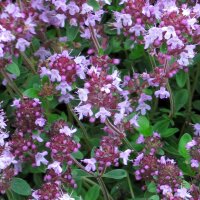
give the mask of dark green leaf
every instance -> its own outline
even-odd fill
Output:
[[[180,71],[178,71],[180,72],[176,74],[176,81],[179,87],[182,87],[180,88],[184,87],[184,84],[185,86],[187,79],[187,75],[188,77],[187,73],[182,70]]]
[[[187,148],[186,150],[186,145],[190,140],[191,142],[192,138],[190,134],[186,133],[181,137],[181,138],[179,142],[178,150],[181,156],[182,156],[187,159],[189,156]]]
[[[103,175],[103,177],[105,177],[115,179],[121,179],[126,177],[127,176],[127,172],[125,170],[121,169],[118,169],[110,171]]]
[[[176,91],[174,97],[175,95],[175,109],[177,113],[186,103],[187,103],[189,95],[189,93],[186,89],[182,89],[178,91]]]
[[[31,89],[27,89],[27,90],[23,92],[23,95],[30,98],[37,98],[40,96],[38,95],[39,91],[38,90],[34,88],[29,88]]]
[[[16,178],[16,177],[12,179],[11,184],[11,188],[15,193],[25,196],[29,196],[31,193],[31,188],[28,183],[24,180],[20,178]]]
[[[94,186],[90,188],[88,192],[86,194],[84,199],[87,200],[97,200],[99,196],[100,192],[100,189],[98,185],[94,185]]]
[[[14,62],[8,65],[7,66],[6,68],[8,72],[11,72],[9,73],[13,74],[17,76],[20,76],[20,70],[18,64],[17,64]]]

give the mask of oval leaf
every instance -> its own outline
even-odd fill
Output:
[[[31,193],[31,188],[28,183],[24,180],[20,178],[13,178],[11,182],[11,188],[15,193],[25,196],[29,196]]]
[[[188,158],[189,158],[188,150],[186,149],[186,145],[190,140],[191,142],[192,138],[190,134],[186,133],[181,137],[181,138],[179,142],[178,150],[181,156],[182,156],[187,159]]]
[[[99,196],[100,190],[100,189],[98,185],[96,185],[91,188],[89,190],[86,194],[84,199],[87,200],[97,200]]]
[[[103,177],[105,177],[115,179],[122,179],[126,177],[127,175],[126,171],[122,169],[118,169],[110,171],[109,172],[103,175]]]
[[[13,74],[17,76],[20,76],[20,72],[19,68],[17,64],[13,62],[14,63],[12,63],[8,65],[7,66],[6,68],[8,72],[11,72],[9,73]]]

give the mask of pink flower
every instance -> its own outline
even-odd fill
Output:
[[[172,190],[170,186],[166,185],[161,185],[160,188],[161,191],[162,189],[162,194],[165,196],[167,196],[172,193]]]
[[[89,159],[85,159],[81,161],[84,162],[86,164],[87,164],[85,168],[85,170],[89,172],[90,171],[95,171],[96,169],[96,164],[95,166],[96,162],[96,159],[93,158]]]
[[[200,123],[195,123],[197,124],[193,124],[195,125],[193,126],[195,130],[194,135],[199,136],[200,136]]]
[[[78,130],[76,129],[71,129],[67,126],[65,126],[59,130],[59,132],[71,137],[73,133],[74,133]]]
[[[98,118],[100,117],[102,123],[104,123],[106,119],[106,118],[111,116],[111,113],[108,111],[103,107],[101,107],[98,113],[95,114],[95,117]]]
[[[48,160],[47,160],[43,157],[49,154],[48,153],[47,151],[44,151],[40,153],[39,151],[35,156],[35,158],[36,166],[40,166],[41,164],[42,162],[42,164],[47,165],[48,164]]]
[[[84,105],[75,107],[75,112],[77,112],[79,116],[79,120],[83,119],[84,116],[88,117],[86,116],[92,116],[93,114],[92,110],[91,109],[91,105],[89,104]]]
[[[47,169],[52,169],[56,172],[54,173],[61,174],[62,173],[62,169],[60,165],[60,162],[56,161],[52,162],[54,163],[48,165]]]
[[[88,99],[89,90],[84,88],[85,89],[79,88],[77,92],[80,100],[82,102],[83,101],[87,101]]]
[[[167,91],[166,90],[164,87],[161,87],[160,90],[155,91],[155,95],[157,98],[160,97],[160,99],[169,98],[170,97],[170,93]]]
[[[43,127],[45,124],[46,120],[44,118],[40,117],[41,118],[37,118],[35,122],[35,124],[41,127]]]
[[[16,48],[20,50],[22,52],[24,52],[26,48],[26,47],[30,46],[30,42],[29,42],[26,40],[22,38],[20,38],[17,40],[16,47]]]
[[[128,157],[129,157],[131,152],[133,151],[129,149],[128,149],[125,151],[120,153],[120,158],[124,159],[123,160],[124,165],[127,165]]]
[[[191,141],[186,144],[186,148],[189,150],[194,146],[197,144],[195,140],[193,140]]]
[[[185,200],[190,199],[192,197],[189,192],[188,193],[186,188],[180,188],[182,189],[178,189],[176,195],[176,196],[180,197]]]

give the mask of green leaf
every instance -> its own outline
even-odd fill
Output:
[[[169,137],[173,135],[179,131],[179,129],[177,128],[169,128],[163,132],[160,133],[162,137]]]
[[[181,138],[179,142],[178,150],[181,156],[182,156],[187,159],[188,158],[189,158],[188,150],[186,149],[186,145],[190,140],[191,142],[192,138],[190,134],[186,133],[181,137]]]
[[[150,197],[149,200],[159,200],[160,199],[158,195],[154,195]]]
[[[176,91],[174,97],[175,95],[175,109],[177,113],[186,103],[187,103],[189,95],[189,91],[185,89],[180,89],[182,90]]]
[[[6,69],[8,69],[6,70],[12,74],[16,75],[17,77],[20,76],[20,70],[18,64],[17,64],[14,62],[10,63],[12,64],[7,65]]]
[[[100,7],[99,3],[95,0],[88,0],[87,3],[94,8],[95,11],[100,9]]]
[[[72,172],[73,177],[78,180],[79,180],[85,177],[91,177],[91,175],[84,171],[80,169],[74,169]]]
[[[157,192],[156,188],[156,184],[154,182],[150,182],[147,187],[147,190],[152,193],[156,193]]]
[[[187,79],[187,73],[182,70],[180,71],[178,71],[180,72],[176,74],[176,81],[179,87],[181,87],[181,88],[185,86]]]
[[[97,200],[99,196],[100,192],[100,189],[98,185],[94,185],[94,186],[90,188],[88,192],[86,194],[84,200]]]
[[[76,152],[71,154],[74,158],[79,159],[83,159],[84,155],[83,156],[82,152],[78,151]]]
[[[15,178],[17,177],[13,178],[11,182],[11,186],[10,186],[13,191],[18,194],[25,196],[29,196],[31,193],[31,188],[28,183],[24,180],[20,178]]]
[[[200,111],[200,100],[197,100],[193,102],[193,106],[196,110]]]
[[[150,125],[149,121],[146,117],[142,116],[140,116],[138,120],[139,128],[136,129],[145,136],[151,136],[153,132],[152,127]]]
[[[76,37],[79,31],[78,25],[76,28],[76,26],[72,26],[68,24],[66,28],[66,31],[67,41],[72,42]]]
[[[28,97],[31,98],[38,98],[39,97],[38,93],[40,92],[34,88],[30,88],[26,90],[23,92],[23,95]]]
[[[170,120],[168,119],[162,119],[164,120],[159,120],[153,127],[154,130],[159,132],[159,133],[163,132],[167,130],[170,124]]]
[[[121,169],[117,169],[110,171],[102,176],[104,177],[114,179],[122,179],[126,177],[127,176],[127,172],[125,170]]]
[[[144,55],[145,51],[144,50],[144,46],[142,45],[136,45],[129,55],[129,57],[131,60],[135,60],[140,58]]]
[[[182,182],[184,188],[189,189],[191,188],[190,182],[189,184],[187,181],[183,180],[183,184]]]

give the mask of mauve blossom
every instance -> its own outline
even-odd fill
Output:
[[[160,191],[161,190],[163,195],[166,196],[172,193],[172,190],[170,186],[166,185],[161,185],[160,187]]]
[[[88,100],[88,98],[89,90],[84,88],[79,88],[77,92],[78,95],[81,102],[83,101],[83,102]]]
[[[50,76],[50,80],[53,82],[57,82],[55,81],[60,82],[62,80],[58,70],[56,69],[52,69],[51,72]]]
[[[132,151],[133,150],[128,149],[125,151],[120,153],[120,158],[124,159],[123,160],[123,164],[126,165],[127,165],[128,158],[130,155]]]
[[[147,110],[150,110],[151,108],[148,104],[144,103],[140,103],[136,109],[136,111],[140,111],[142,115],[145,115]]]
[[[72,1],[72,3],[71,1],[68,5],[67,3],[66,10],[68,10],[69,14],[73,16],[74,14],[75,16],[75,14],[80,12],[80,8],[76,5],[76,3]]]
[[[40,58],[41,61],[42,59],[42,61],[49,57],[50,55],[51,57],[51,52],[50,51],[45,49],[44,47],[40,47],[34,54],[34,56],[36,56]]]
[[[89,104],[84,105],[75,107],[75,112],[77,112],[79,116],[79,120],[83,119],[84,116],[88,117],[86,116],[92,116],[93,114],[92,110],[91,109],[91,105]]]
[[[193,140],[191,141],[186,144],[186,148],[189,150],[198,143],[194,140]]]
[[[59,132],[71,137],[72,137],[73,133],[74,133],[78,130],[75,128],[76,129],[71,129],[67,126],[65,126],[59,130]]]
[[[37,118],[35,122],[35,124],[41,127],[43,127],[45,125],[46,121],[45,119],[41,117],[42,118]]]
[[[85,14],[90,12],[93,11],[93,7],[89,5],[86,3],[85,2],[82,6],[82,9],[81,14]]]
[[[194,123],[194,127],[193,125],[195,132],[194,130],[194,135],[199,136],[200,136],[200,123],[196,123],[195,125]]]
[[[191,159],[190,163],[191,161],[191,167],[198,168],[199,167],[199,163],[198,160],[192,159]]]
[[[47,151],[44,151],[40,153],[39,151],[35,156],[35,158],[36,166],[40,166],[42,164],[47,165],[48,164],[48,160],[44,158],[47,154],[48,156],[48,152]]]
[[[189,192],[188,192],[186,188],[180,188],[182,189],[178,189],[176,193],[176,196],[180,197],[185,200],[190,199],[192,197]]]
[[[54,173],[61,174],[62,172],[62,167],[60,165],[61,163],[57,161],[52,162],[54,163],[48,165],[47,169],[52,169],[56,172]]]
[[[56,86],[56,90],[61,91],[62,96],[63,95],[66,95],[67,93],[67,91],[71,91],[72,89],[72,88],[66,81],[62,81],[59,85]]]
[[[88,165],[85,166],[85,170],[89,172],[91,171],[95,171],[96,169],[96,165],[95,167],[96,161],[96,159],[93,158],[89,159],[85,159],[81,161]]]
[[[137,144],[141,144],[144,143],[145,138],[144,137],[143,135],[139,135],[139,136],[136,142]]]
[[[160,99],[169,98],[170,97],[170,93],[167,91],[166,91],[165,87],[160,87],[160,90],[155,91],[155,93],[154,93],[157,98],[160,97]]]
[[[19,38],[17,41],[16,46],[14,46],[22,52],[24,52],[27,46],[28,48],[30,46],[30,42],[29,42],[26,40],[22,38]]]
[[[99,113],[98,111],[95,115],[96,118],[99,118],[100,117],[102,123],[104,123],[106,119],[106,118],[111,116],[111,113],[104,108],[105,107],[100,107]]]
[[[134,161],[133,165],[135,166],[139,166],[140,162],[143,158],[144,157],[144,153],[142,153],[138,155]]]

